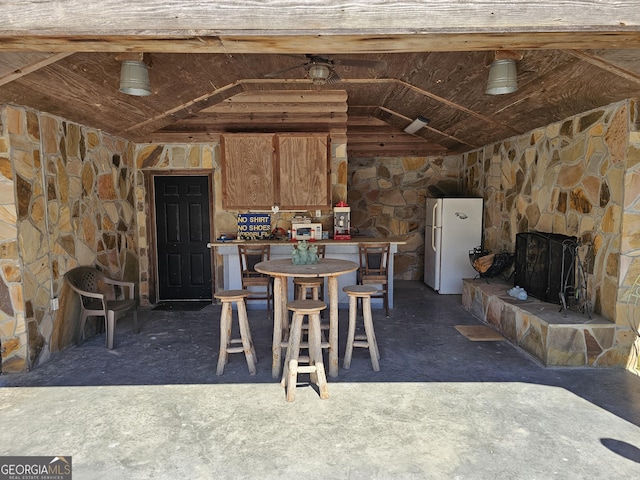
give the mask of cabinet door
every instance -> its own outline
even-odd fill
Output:
[[[273,186],[274,170],[274,154],[273,135],[251,134],[231,134],[222,136],[221,146],[222,168],[222,204],[225,209],[271,208],[277,202]]]
[[[327,134],[277,134],[277,144],[279,164],[279,195],[281,208],[290,209],[300,208],[304,209],[323,208],[331,206],[330,175],[330,146]]]

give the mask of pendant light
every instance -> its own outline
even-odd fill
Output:
[[[147,64],[143,61],[139,60],[122,60],[120,82],[119,91],[126,94],[136,96],[145,96],[152,95]]]
[[[486,94],[493,95],[499,95],[512,93],[517,91],[517,76],[516,61],[512,59],[498,59],[491,63],[486,91]]]

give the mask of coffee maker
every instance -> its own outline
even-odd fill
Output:
[[[334,215],[334,240],[351,240],[350,229],[350,208],[344,201],[340,201],[333,209]]]

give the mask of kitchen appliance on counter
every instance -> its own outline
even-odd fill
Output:
[[[291,241],[297,241],[301,240],[314,241],[322,239],[322,223],[292,223],[291,230]]]
[[[333,208],[334,216],[334,240],[351,240],[350,227],[350,207],[345,202],[341,201]]]
[[[469,252],[482,244],[483,212],[483,198],[428,198],[426,206],[424,282],[440,294],[461,294],[463,289],[462,278],[474,278],[477,273],[469,261]]]

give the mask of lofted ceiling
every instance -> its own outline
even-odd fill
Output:
[[[444,25],[449,21],[458,29],[456,36],[440,32],[415,34],[413,11],[436,12],[423,2],[411,2],[413,12],[383,2],[375,8],[396,9],[390,19],[401,33],[400,21],[408,25],[403,36],[378,32],[379,15],[364,2],[358,15],[344,19],[338,10],[322,10],[325,27],[335,20],[337,27],[326,36],[311,34],[318,26],[315,17],[303,13],[321,7],[303,2],[285,1],[300,17],[302,35],[283,34],[282,26],[271,29],[259,18],[242,16],[256,5],[252,2],[238,2],[246,10],[205,10],[208,2],[202,2],[201,21],[228,25],[227,37],[184,30],[187,20],[160,9],[130,12],[137,21],[146,14],[146,29],[153,22],[164,32],[180,18],[184,29],[149,37],[123,14],[118,17],[118,23],[98,31],[101,15],[82,17],[83,2],[72,0],[61,3],[78,5],[68,16],[56,14],[55,6],[34,1],[9,0],[6,6],[7,15],[0,22],[0,102],[26,106],[141,143],[216,141],[224,132],[329,132],[346,135],[349,157],[446,155],[465,152],[613,102],[640,97],[640,36],[637,29],[625,30],[618,26],[620,12],[613,7],[600,13],[612,25],[595,33],[578,23],[587,20],[574,8],[575,26],[563,16],[565,7],[546,1],[538,11],[521,13],[532,22],[548,13],[546,32],[532,33],[522,25],[501,36],[490,31],[496,18],[470,15],[464,9],[473,7],[486,14],[484,2],[431,2],[443,9],[437,20]],[[517,57],[518,89],[516,93],[495,96],[485,94],[490,60],[508,55]],[[148,63],[152,94],[143,98],[124,94],[118,91],[121,60],[139,57]],[[309,61],[308,55],[321,55],[333,64],[340,81],[315,86],[302,65]],[[249,37],[235,34],[233,21],[253,23],[269,35]],[[431,122],[412,136],[402,130],[420,114]],[[104,17],[126,8],[137,9],[139,5],[114,1],[104,4]],[[263,13],[275,23],[281,21],[277,9],[265,4]],[[464,35],[461,25],[478,16],[474,34]],[[341,25],[355,22],[362,25],[361,31],[347,35]],[[555,18],[564,18],[566,32],[553,31]],[[506,15],[501,31],[509,31],[508,23],[517,21]],[[490,1],[507,10],[511,2]],[[207,19],[221,11],[224,18]],[[165,8],[187,8],[168,3]],[[636,22],[635,10],[627,10]],[[57,25],[42,26],[48,20]]]

